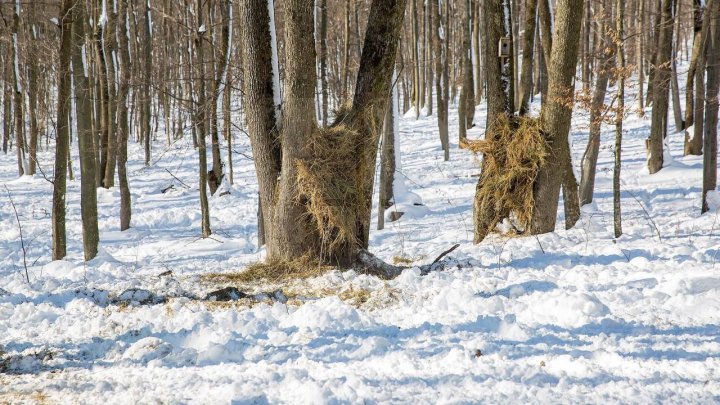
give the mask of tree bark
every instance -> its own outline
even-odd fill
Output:
[[[206,87],[206,80],[208,80],[208,76],[206,68],[205,49],[205,44],[208,25],[204,10],[206,2],[202,0],[197,0],[196,7],[197,25],[194,27],[195,31],[193,34],[196,53],[195,64],[195,75],[197,83],[196,90],[196,100],[193,113],[194,119],[194,125],[197,129],[198,150],[199,162],[199,192],[201,212],[201,235],[204,239],[211,235],[209,207],[207,192],[207,160],[206,139],[208,130],[206,110],[208,109],[208,95]],[[146,145],[146,153],[149,152]],[[150,136],[149,131],[146,136]],[[146,154],[146,158],[150,155]]]
[[[537,13],[537,0],[527,0],[525,4],[525,25],[523,33],[521,84],[521,90],[519,114],[526,115],[529,111],[529,106],[532,95],[533,81],[532,72],[533,74],[533,60]]]
[[[464,6],[463,10],[462,27],[462,46],[461,50],[462,72],[462,86],[460,94],[459,107],[459,145],[462,147],[467,138],[467,129],[472,128],[475,111],[475,100],[473,78],[473,69],[471,56],[472,48],[471,34],[472,14],[471,0],[461,0]]]
[[[622,234],[621,204],[620,195],[620,185],[621,155],[623,131],[623,121],[625,113],[625,67],[624,32],[625,0],[617,0],[616,31],[616,49],[618,73],[618,107],[616,115],[615,141],[614,152],[613,187],[613,214],[614,234],[615,238],[619,238]]]
[[[590,127],[588,143],[582,159],[582,170],[580,188],[580,204],[584,206],[592,202],[595,182],[597,163],[600,145],[600,138],[604,114],[605,98],[609,81],[610,74],[614,64],[614,51],[616,47],[612,42],[614,40],[605,34],[608,32],[609,24],[605,22],[609,15],[602,15],[598,17],[602,18],[600,28],[602,34],[600,47],[602,51],[600,67],[596,75],[596,80],[594,92],[590,108]]]
[[[56,140],[55,173],[53,184],[52,245],[52,260],[60,260],[66,256],[67,250],[65,217],[66,213],[65,207],[66,201],[66,179],[69,150],[69,135],[70,131],[68,118],[70,113],[70,97],[71,93],[70,86],[70,64],[73,18],[71,11],[73,0],[62,0],[59,17],[61,36],[58,70],[57,124]]]
[[[543,105],[540,118],[549,147],[550,158],[540,168],[533,191],[535,201],[530,229],[531,233],[536,234],[551,232],[555,229],[558,202],[561,186],[567,173],[567,160],[563,166],[562,156],[569,158],[569,144],[568,137],[572,112],[572,105],[574,94],[574,77],[578,56],[578,41],[583,15],[583,1],[558,0],[556,9],[555,28],[549,68],[549,84],[548,99]],[[556,159],[552,157],[557,156],[562,159]]]
[[[707,34],[709,30],[709,24],[703,24],[703,15],[705,8],[702,4],[701,0],[694,0],[694,22],[693,26],[694,34],[692,53],[688,73],[686,84],[686,110],[685,119],[686,125],[684,147],[684,155],[702,155],[702,119],[697,122],[695,121],[696,109],[702,108],[702,101],[696,105],[696,98],[704,97],[703,88],[705,54],[707,47]],[[717,0],[708,0],[708,8]],[[690,130],[693,126],[698,127],[699,131],[694,128],[692,135]],[[695,84],[696,80],[699,88],[695,89]]]
[[[87,21],[84,2],[80,0],[74,0],[72,9],[73,19],[72,59],[73,69],[73,75],[76,99],[76,119],[78,144],[80,156],[81,180],[81,206],[84,255],[86,261],[94,258],[98,251],[99,237],[97,211],[96,168],[96,157],[93,142],[93,133],[91,125],[91,116],[92,102],[90,94],[90,85],[87,75],[90,66],[85,65],[85,57],[83,53],[85,46],[85,21]]]
[[[710,25],[708,40],[707,59],[707,85],[705,101],[705,123],[703,163],[703,176],[702,213],[707,212],[710,208],[707,201],[707,193],[716,190],[717,184],[717,135],[720,81],[720,2],[715,1],[710,10],[708,21]]]
[[[669,100],[669,83],[671,79],[671,63],[673,43],[673,27],[672,0],[662,0],[662,13],[659,24],[660,28],[658,35],[656,58],[654,71],[652,120],[650,137],[645,141],[648,155],[647,162],[649,173],[653,174],[661,170],[663,165],[663,143],[667,130],[666,126]]]
[[[129,230],[131,218],[131,198],[127,176],[127,145],[129,137],[128,110],[128,102],[129,88],[131,76],[131,66],[129,50],[129,39],[127,35],[129,31],[127,24],[127,2],[130,0],[118,0],[119,14],[122,19],[123,23],[117,25],[116,34],[118,39],[120,70],[120,77],[118,91],[117,107],[118,135],[117,167],[120,192],[120,231]]]
[[[430,0],[431,12],[433,16],[433,32],[432,36],[433,58],[435,62],[435,93],[437,101],[437,109],[439,133],[445,161],[449,160],[448,106],[447,89],[449,80],[448,75],[447,57],[446,48],[443,43],[441,24],[442,20],[438,0]]]

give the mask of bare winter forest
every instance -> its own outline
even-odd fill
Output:
[[[651,403],[710,403],[720,401],[720,290],[717,171],[717,140],[720,81],[720,0],[0,0],[0,137],[0,404],[31,403]]]

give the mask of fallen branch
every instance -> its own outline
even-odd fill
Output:
[[[380,278],[388,280],[398,277],[404,270],[415,267],[419,268],[421,275],[426,275],[438,268],[438,264],[449,254],[458,248],[460,244],[455,245],[441,253],[432,263],[421,266],[397,266],[387,263],[365,249],[361,250],[358,255],[358,264],[362,267],[358,270],[364,274],[373,275]]]
[[[19,230],[21,245],[23,256],[23,263],[27,282],[30,283],[27,262],[26,258],[27,254],[25,245],[24,240],[22,228],[18,213],[10,192],[7,186],[4,186],[10,202],[13,209],[18,226]]]

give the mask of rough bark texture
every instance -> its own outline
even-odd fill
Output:
[[[449,79],[446,48],[443,44],[443,39],[441,36],[441,16],[438,0],[430,0],[433,26],[432,43],[435,65],[435,90],[437,101],[437,111],[439,132],[441,144],[444,152],[444,160],[449,161],[448,104],[448,92],[447,90]]]
[[[537,0],[527,0],[525,4],[525,25],[522,38],[523,43],[522,50],[522,67],[520,85],[521,89],[519,115],[525,115],[528,113],[530,100],[532,96],[533,80],[532,74],[533,72],[533,59],[535,40],[537,13]]]
[[[703,91],[704,87],[703,81],[704,77],[705,54],[707,47],[707,37],[710,24],[703,24],[703,18],[704,10],[709,9],[716,0],[709,0],[705,9],[701,4],[701,0],[694,0],[694,26],[693,24],[694,35],[692,52],[686,85],[686,111],[685,118],[686,126],[684,148],[684,155],[702,155],[702,130],[703,126],[702,119],[695,121],[697,109],[705,110],[702,101],[696,104],[696,99],[700,99],[704,97]],[[690,127],[693,127],[693,133],[690,133]],[[697,80],[697,89],[694,87]]]
[[[194,125],[197,130],[199,165],[199,194],[201,213],[201,236],[204,238],[211,236],[208,196],[207,198],[207,159],[206,140],[208,129],[207,122],[208,96],[206,86],[208,75],[206,67],[205,52],[205,45],[207,30],[201,30],[200,27],[208,27],[204,8],[206,3],[202,0],[197,0],[197,6],[196,10],[197,20],[197,24],[195,27],[194,38],[196,54],[195,63],[195,76],[197,83],[196,89],[195,104],[193,107]],[[146,137],[146,160],[149,156],[148,142]],[[145,136],[150,137],[149,130]]]
[[[717,135],[720,81],[720,2],[716,2],[710,10],[708,21],[710,25],[708,40],[707,59],[707,87],[706,94],[704,146],[703,161],[703,180],[702,213],[707,212],[709,208],[707,201],[707,192],[716,190],[717,184]]]
[[[471,37],[471,27],[472,23],[471,18],[472,12],[470,0],[463,0],[462,37],[461,55],[462,71],[462,86],[460,94],[459,107],[459,118],[458,122],[459,128],[459,141],[461,146],[467,138],[467,130],[473,126],[475,101],[473,78],[473,71],[471,55],[471,48],[472,44]]]
[[[485,56],[486,64],[487,90],[487,103],[488,107],[486,129],[494,122],[501,113],[511,115],[514,104],[513,93],[513,74],[512,57],[499,59],[499,40],[504,37],[511,38],[511,28],[505,23],[510,21],[510,16],[504,13],[509,13],[510,7],[509,0],[487,0],[485,4],[485,22],[487,37]]]
[[[614,52],[607,53],[603,51],[599,72],[597,72],[594,92],[590,109],[590,127],[588,143],[582,159],[581,171],[580,196],[580,204],[585,205],[592,202],[595,182],[597,163],[600,145],[600,137],[604,114],[605,98],[609,81],[611,70],[614,64]],[[606,50],[614,50],[615,46],[611,43],[612,39],[603,34],[601,49]],[[603,22],[600,28],[603,33],[607,33],[608,25]],[[606,21],[604,17],[602,21]]]
[[[622,235],[621,205],[620,196],[621,151],[623,132],[623,122],[625,111],[625,104],[624,100],[625,94],[625,67],[626,63],[625,59],[624,40],[625,32],[624,27],[625,5],[624,0],[617,0],[616,31],[617,36],[616,43],[616,49],[618,73],[618,111],[616,117],[616,128],[614,152],[613,189],[613,213],[614,235],[616,239]]]
[[[86,16],[84,2],[75,0],[72,8],[73,20],[72,58],[73,70],[73,80],[76,98],[76,118],[78,144],[80,157],[81,177],[81,206],[84,254],[85,260],[90,260],[97,255],[99,239],[97,208],[96,171],[96,160],[93,142],[93,133],[91,125],[91,116],[92,102],[90,92],[90,83],[85,73],[89,66],[84,66],[84,58],[83,53],[85,42],[85,26]]]
[[[663,143],[667,130],[666,126],[669,103],[669,88],[671,76],[671,63],[673,43],[673,27],[672,0],[662,0],[662,12],[659,25],[660,29],[658,35],[657,48],[653,81],[653,101],[651,131],[650,136],[646,142],[648,156],[647,161],[649,173],[653,174],[661,170],[663,163]]]
[[[549,69],[549,82],[548,99],[543,105],[540,119],[547,135],[550,157],[540,168],[534,189],[535,202],[530,231],[534,234],[553,232],[555,227],[560,188],[566,174],[562,158],[569,155],[569,144],[568,137],[571,119],[575,69],[578,57],[578,41],[583,15],[583,1],[558,0],[556,10],[555,27]]]
[[[128,101],[131,67],[129,51],[129,39],[127,35],[128,30],[126,26],[127,4],[128,0],[118,0],[119,10],[119,14],[125,23],[117,25],[117,34],[119,49],[120,73],[120,78],[118,90],[117,110],[118,124],[118,140],[117,163],[118,177],[120,192],[120,231],[129,230],[131,218],[131,198],[127,176],[127,145],[129,137],[128,110]]]
[[[55,164],[55,175],[53,183],[52,243],[52,254],[53,260],[59,260],[65,257],[67,248],[65,218],[67,161],[69,152],[69,137],[70,131],[68,118],[70,111],[70,98],[71,90],[70,63],[72,32],[72,16],[70,12],[73,2],[72,0],[63,0],[59,17],[61,32],[61,38],[59,54],[58,77],[57,126]]]
[[[380,156],[381,156],[379,188],[378,223],[377,230],[384,230],[384,217],[385,210],[391,207],[394,196],[393,191],[394,174],[396,169],[395,164],[395,141],[394,122],[394,114],[393,103],[396,102],[391,94],[385,118]]]

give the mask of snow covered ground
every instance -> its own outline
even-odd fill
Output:
[[[673,161],[657,175],[647,175],[643,143],[649,131],[649,120],[631,116],[626,123],[622,193],[624,236],[613,241],[611,178],[613,127],[604,128],[595,203],[585,209],[580,223],[573,229],[540,236],[508,239],[494,235],[479,246],[472,245],[472,200],[479,170],[477,158],[453,145],[451,162],[443,162],[434,118],[404,118],[401,123],[402,175],[408,188],[423,198],[428,213],[387,224],[385,231],[371,231],[371,250],[387,262],[402,258],[423,265],[457,242],[447,269],[424,276],[415,268],[390,281],[339,271],[284,287],[283,294],[291,299],[214,303],[196,299],[232,283],[210,282],[202,274],[238,272],[263,257],[256,240],[256,183],[251,160],[236,153],[235,184],[228,195],[210,198],[213,238],[200,240],[200,213],[197,192],[196,155],[189,136],[168,147],[156,141],[152,167],[143,168],[139,146],[131,145],[130,184],[133,201],[132,230],[119,232],[119,192],[100,189],[98,199],[102,249],[99,258],[83,264],[78,181],[68,182],[68,258],[64,261],[50,262],[52,185],[41,176],[17,178],[15,155],[0,156],[0,403],[227,403],[242,404],[285,403],[711,403],[720,401],[720,231],[716,211],[700,216],[701,158],[682,158],[682,135],[669,136]],[[572,138],[574,162],[578,167],[587,138],[587,113],[575,113]],[[26,246],[30,284],[26,283],[19,231],[8,193],[16,204]],[[469,135],[480,138],[484,124],[484,104]],[[42,152],[42,169],[51,176],[52,152]],[[251,155],[245,138],[237,140],[236,151]],[[255,292],[278,288],[258,285]],[[458,126],[454,108],[450,127]],[[79,173],[75,146],[74,173]]]

